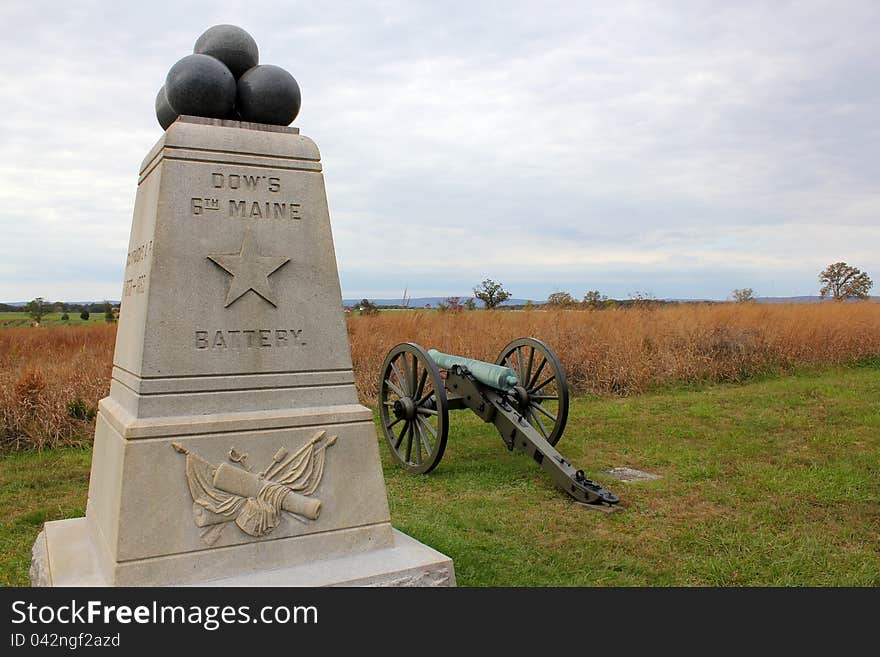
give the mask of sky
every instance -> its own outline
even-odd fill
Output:
[[[880,2],[871,1],[673,2],[323,2],[145,2],[5,0],[0,4],[3,118],[0,124],[0,301],[120,299],[140,161],[162,135],[153,102],[170,66],[191,51],[196,38],[211,25],[229,23],[244,27],[260,45],[260,62],[280,65],[292,73],[302,89],[303,107],[294,123],[320,147],[343,297],[466,296],[486,277],[499,281],[515,298],[543,299],[562,290],[578,298],[594,288],[615,299],[647,294],[659,298],[728,298],[734,288],[751,287],[759,297],[818,294],[818,272],[831,262],[847,262],[880,279]]]

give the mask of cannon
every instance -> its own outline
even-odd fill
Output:
[[[406,471],[424,475],[438,466],[446,447],[449,424],[449,410],[469,409],[484,421],[493,423],[508,449],[525,452],[548,472],[555,485],[586,507],[610,511],[619,501],[618,497],[587,477],[555,449],[567,422],[569,403],[569,388],[563,369],[556,355],[544,342],[526,337],[512,341],[500,353],[494,364],[430,350],[413,343],[400,343],[390,350],[382,366],[379,390],[379,411],[382,430],[393,457]]]

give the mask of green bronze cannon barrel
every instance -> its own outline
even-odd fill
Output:
[[[520,383],[514,369],[473,359],[441,353],[435,349],[430,349],[427,353],[437,366],[443,369],[450,369],[456,365],[466,368],[476,380],[486,385],[499,390],[507,391]]]

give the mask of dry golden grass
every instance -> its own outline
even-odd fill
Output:
[[[89,442],[93,430],[93,416],[99,399],[108,393],[116,326],[111,324],[85,327],[30,328],[12,328],[0,330],[0,451],[14,451],[24,449],[40,449]]]
[[[457,313],[391,312],[350,318],[349,327],[355,374],[361,399],[375,401],[378,374],[387,351],[397,343],[407,341],[461,355],[492,361],[509,341],[526,335],[546,341],[559,357],[574,390],[583,393],[628,395],[673,383],[736,382],[758,374],[789,371],[801,367],[838,365],[880,355],[880,303],[826,303],[787,305],[741,304],[693,304],[605,310],[461,312]]]
[[[837,365],[880,356],[880,303],[831,304],[794,305],[700,304],[593,311],[513,311],[442,313],[426,311],[385,312],[375,316],[355,316],[347,320],[359,397],[366,403],[374,403],[379,369],[389,349],[399,342],[410,341],[449,352],[492,361],[504,345],[517,337],[532,336],[544,340],[557,352],[575,392],[628,395],[673,383],[739,381],[758,374],[789,371],[801,367]],[[0,451],[54,447],[90,441],[93,430],[93,414],[99,399],[108,393],[116,325],[99,325],[86,327],[14,328],[0,330]]]

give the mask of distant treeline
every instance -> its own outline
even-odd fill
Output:
[[[82,303],[56,302],[44,301],[44,306],[49,309],[49,312],[56,312],[79,313],[86,311],[90,313],[101,313],[105,312],[107,301]],[[15,305],[0,303],[0,312],[15,312],[28,313],[27,305]],[[112,307],[118,307],[120,304],[110,302]]]
[[[495,308],[499,311],[510,311],[536,309],[546,309],[551,310],[584,308],[588,307],[592,309],[640,307],[649,306],[672,306],[686,304],[704,304],[709,305],[727,303],[722,301],[706,300],[671,300],[647,298],[611,299],[604,298],[593,302],[585,302],[572,299],[567,301],[557,302],[546,302],[504,303]],[[429,309],[465,310],[466,306],[460,302],[449,303],[449,299],[426,305]],[[414,310],[423,309],[422,305],[408,305],[377,302],[374,307],[385,310]],[[357,310],[359,305],[354,304],[350,306],[346,304],[347,308]],[[475,301],[476,308],[482,308],[482,302]]]

